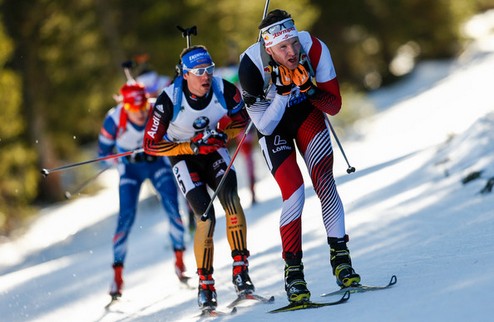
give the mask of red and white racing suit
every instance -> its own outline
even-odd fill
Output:
[[[307,166],[314,189],[321,202],[323,220],[327,236],[340,238],[345,236],[344,209],[336,187],[333,175],[333,151],[325,113],[336,115],[341,107],[341,98],[335,70],[329,50],[323,42],[303,30],[298,36],[302,47],[300,63],[309,63],[312,67],[313,73],[317,86],[316,94],[310,97],[303,93],[294,84],[290,95],[284,96],[277,94],[274,86],[269,87],[270,74],[268,62],[261,43],[257,43],[248,48],[242,55],[239,67],[239,76],[247,111],[258,131],[260,147],[268,167],[280,188],[283,202],[280,220],[280,230],[282,242],[283,258],[295,255],[302,257],[302,230],[301,219],[305,198],[305,191],[303,177],[296,159],[295,147],[297,148]]]

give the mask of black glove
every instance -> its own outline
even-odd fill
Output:
[[[271,68],[271,73],[272,83],[275,84],[277,93],[280,95],[289,95],[291,91],[292,85],[292,79],[290,70],[286,67],[282,65],[278,65],[270,62]]]

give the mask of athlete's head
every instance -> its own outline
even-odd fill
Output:
[[[290,69],[294,69],[298,66],[301,47],[298,36],[298,32],[292,19],[290,14],[283,10],[275,9],[267,14],[258,27],[261,31],[261,36],[266,52],[279,64],[284,65]]]
[[[202,97],[210,91],[215,65],[210,55],[205,46],[200,45],[196,45],[183,50],[180,56],[182,67],[183,76],[187,83],[188,88],[191,93],[199,97]]]
[[[122,98],[122,102],[125,110],[126,110],[130,120],[137,125],[141,125],[146,122],[149,105],[145,88],[142,84],[138,83],[126,83],[121,87],[120,92]]]

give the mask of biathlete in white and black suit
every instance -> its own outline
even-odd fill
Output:
[[[182,74],[159,95],[145,130],[144,143],[145,152],[153,155],[168,156],[172,164],[174,174],[179,187],[194,210],[197,225],[194,241],[194,249],[199,279],[198,305],[202,308],[213,308],[217,306],[213,274],[215,214],[213,206],[207,214],[208,218],[205,222],[198,219],[205,213],[211,199],[206,186],[216,190],[231,159],[225,146],[228,139],[232,139],[242,132],[248,122],[248,118],[240,92],[234,84],[213,75],[215,66],[209,53],[204,46],[194,46],[184,50],[180,55]],[[232,167],[217,195],[226,215],[226,230],[233,260],[232,280],[238,294],[255,291],[248,273],[247,224],[237,191],[237,180],[235,171]]]
[[[285,288],[290,302],[299,302],[309,300],[310,294],[304,279],[302,257],[302,223],[301,219],[305,198],[303,177],[296,160],[296,147],[302,156],[310,174],[313,186],[322,206],[322,215],[331,254],[330,261],[338,284],[344,288],[360,281],[359,275],[353,270],[348,249],[346,243],[348,239],[345,230],[343,205],[337,191],[333,174],[333,151],[325,113],[334,115],[339,112],[342,102],[335,70],[328,47],[321,41],[307,32],[298,32],[290,15],[285,11],[277,9],[270,12],[260,25],[262,41],[254,44],[242,54],[239,69],[239,77],[248,113],[258,131],[260,146],[270,171],[280,187],[283,203],[280,219],[280,230],[282,242],[282,256],[285,261]]]

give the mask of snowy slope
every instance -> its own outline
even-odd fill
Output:
[[[257,305],[239,308],[236,315],[218,320],[231,321],[493,321],[491,288],[494,284],[494,210],[494,193],[479,194],[494,173],[494,102],[492,94],[494,63],[494,45],[492,34],[485,32],[481,41],[474,43],[464,56],[454,62],[427,62],[420,65],[414,74],[392,88],[380,90],[368,97],[379,107],[376,114],[357,125],[354,138],[341,140],[347,156],[357,172],[348,176],[345,172],[347,166],[335,144],[337,184],[347,212],[346,221],[354,265],[366,284],[386,283],[392,274],[398,275],[398,284],[388,291],[352,295],[346,305],[271,315],[267,311],[287,303],[283,287],[283,271],[278,224],[281,203],[277,187],[258,154],[259,181],[257,188],[260,203],[252,207],[244,201],[248,220],[251,276],[260,295],[275,295],[275,305]],[[112,314],[104,310],[111,275],[111,240],[116,218],[118,196],[115,172],[110,172],[101,180],[109,187],[95,197],[81,197],[45,210],[24,237],[0,245],[0,321],[197,321],[196,290],[181,287],[174,276],[172,255],[163,211],[149,189],[143,192],[137,220],[131,236],[125,274],[126,287],[122,302]],[[304,216],[304,259],[307,281],[314,301],[328,301],[319,294],[337,289],[329,267],[329,256],[318,201],[308,184]],[[215,237],[215,276],[220,307],[234,299],[228,243],[225,236],[223,215],[220,210]],[[195,270],[191,241],[185,260],[190,270]],[[483,171],[478,179],[462,185],[462,179],[475,171]],[[246,189],[241,189],[241,200],[250,200]],[[243,165],[240,158],[235,166],[241,170]]]

